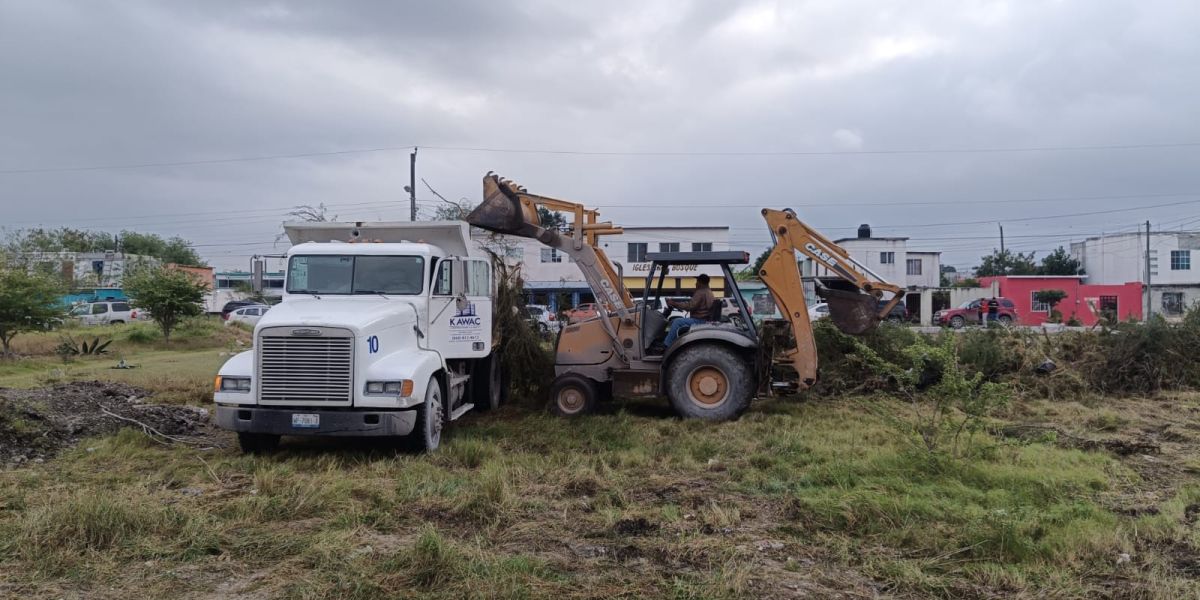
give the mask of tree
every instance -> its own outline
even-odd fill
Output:
[[[1080,261],[1074,258],[1060,245],[1058,248],[1043,258],[1039,270],[1039,274],[1044,275],[1057,275],[1070,276],[1082,274]]]
[[[0,343],[5,357],[11,354],[11,342],[17,333],[49,329],[59,322],[65,315],[65,308],[59,303],[63,289],[56,278],[30,273],[23,269],[13,268],[0,270]]]
[[[134,305],[147,310],[163,332],[164,340],[169,342],[171,332],[183,318],[201,314],[204,296],[208,286],[190,273],[175,269],[160,266],[140,268],[125,278],[124,289]]]
[[[772,249],[768,248],[758,255],[752,264],[748,267],[737,272],[735,275],[738,280],[750,280],[757,279],[762,268],[766,260],[770,255]]]
[[[285,216],[294,217],[305,222],[321,222],[336,221],[337,217],[327,218],[327,207],[322,203],[315,206],[309,205],[299,205],[289,212],[285,213]]]
[[[549,210],[544,206],[538,206],[537,211],[541,227],[552,230],[561,230],[567,227],[567,223],[566,219],[562,213]]]
[[[940,270],[939,287],[950,287],[953,283],[951,275],[957,276],[957,268],[951,265],[941,265]]]
[[[982,257],[980,265],[976,270],[976,276],[981,277],[1007,275],[1033,275],[1038,273],[1038,268],[1034,260],[1034,252],[1026,254],[1018,252],[1014,253],[1008,250],[995,251],[990,255]]]
[[[186,266],[206,266],[204,262],[188,241],[178,236],[165,239],[155,234],[147,234],[130,231],[122,231],[120,239],[122,251],[128,254],[148,256],[156,258],[166,263],[173,263]]]
[[[1049,308],[1049,314],[1053,322],[1061,322],[1061,314],[1054,308],[1068,295],[1065,291],[1057,289],[1050,289],[1046,290],[1041,290],[1034,292],[1034,301],[1046,304]]]
[[[964,288],[968,288],[981,287],[979,280],[973,277],[968,277],[958,281],[954,283],[952,287]]]

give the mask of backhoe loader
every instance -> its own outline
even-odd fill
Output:
[[[843,249],[799,220],[792,210],[762,209],[774,245],[757,275],[763,280],[784,318],[783,326],[786,342],[780,347],[764,342],[737,287],[732,267],[749,263],[748,253],[724,251],[647,253],[650,264],[641,301],[636,303],[624,286],[621,266],[609,260],[598,241],[602,236],[621,234],[622,228],[598,220],[599,213],[578,203],[532,194],[520,186],[489,172],[483,179],[483,202],[466,217],[469,224],[498,233],[535,239],[570,256],[579,267],[596,298],[597,316],[565,327],[556,339],[555,378],[551,394],[551,410],[566,417],[584,414],[612,396],[666,396],[679,416],[712,420],[735,419],[747,409],[754,396],[787,394],[810,387],[817,379],[817,354],[796,253],[800,252],[838,278],[827,285],[818,284],[817,291],[828,304],[834,324],[847,333],[860,334],[875,328],[901,299],[900,288],[885,281],[851,258]],[[682,264],[719,266],[726,280],[725,295],[736,303],[740,318],[727,319],[716,315],[700,316],[708,322],[692,326],[668,348],[661,348],[667,325],[667,313],[654,310],[671,267]],[[560,230],[541,226],[537,207],[573,215],[571,225]],[[881,302],[885,293],[893,294],[887,302]]]

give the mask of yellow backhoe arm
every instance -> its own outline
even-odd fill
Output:
[[[802,279],[795,253],[799,251],[856,288],[852,291],[829,289],[820,292],[828,303],[831,319],[842,330],[856,335],[874,328],[902,298],[900,287],[886,282],[849,256],[842,248],[800,220],[792,210],[763,209],[762,213],[774,240],[774,245],[758,274],[771,293],[782,314],[790,323],[796,346],[784,352],[780,359],[794,368],[798,376],[797,383],[802,390],[816,382],[817,368],[816,347],[804,292]],[[894,293],[891,301],[882,307],[878,303],[884,291]]]
[[[472,225],[503,234],[536,239],[547,246],[563,251],[575,261],[596,297],[596,301],[612,313],[620,308],[633,309],[633,302],[607,256],[597,242],[600,236],[624,233],[621,228],[613,226],[611,222],[598,222],[599,211],[586,209],[582,204],[531,194],[517,184],[489,172],[484,178],[484,201],[467,216],[467,221]],[[563,232],[542,228],[537,210],[540,205],[550,210],[574,214],[574,220],[570,232]]]

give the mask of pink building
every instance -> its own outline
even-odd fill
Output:
[[[1019,323],[1025,325],[1037,325],[1046,322],[1049,317],[1049,308],[1034,301],[1034,292],[1055,289],[1065,291],[1066,297],[1054,308],[1061,313],[1064,324],[1073,317],[1086,326],[1094,325],[1098,321],[1100,312],[1112,311],[1123,321],[1130,318],[1141,320],[1143,315],[1143,284],[1139,282],[1105,285],[1083,283],[1084,276],[1002,276],[980,278],[981,287],[988,287],[994,282],[998,284],[1000,296],[1009,298],[1014,302],[1019,318]]]

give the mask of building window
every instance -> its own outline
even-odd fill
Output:
[[[1102,314],[1111,315],[1111,318],[1115,319],[1119,317],[1118,296],[1099,296],[1099,308]]]
[[[646,256],[648,247],[648,243],[628,243],[628,262],[635,263],[646,262]]]
[[[704,242],[702,243],[692,243],[692,252],[708,252],[712,251],[712,242]]]
[[[919,259],[906,259],[906,265],[907,275],[912,276],[917,276],[922,275],[922,261]]]
[[[1170,258],[1170,266],[1171,270],[1190,270],[1190,250],[1172,250]]]
[[[562,263],[562,256],[558,253],[557,249],[551,248],[542,248],[540,251],[540,262],[545,263]]]
[[[1184,313],[1184,296],[1182,292],[1163,292],[1161,303],[1163,313],[1167,315],[1180,315]]]
[[[886,265],[895,264],[895,252],[880,252],[880,263]]]
[[[659,252],[680,252],[680,245],[677,241],[672,243],[659,243]]]
[[[1037,295],[1040,290],[1031,292],[1031,312],[1049,312],[1050,308],[1048,304],[1037,300]]]

